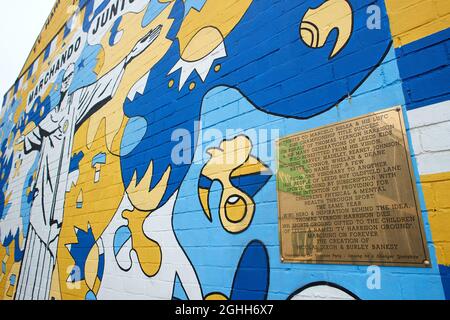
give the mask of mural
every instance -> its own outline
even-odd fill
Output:
[[[397,105],[406,105],[385,3],[380,0],[336,0],[280,1],[270,5],[261,0],[222,1],[218,0],[80,0],[68,8],[54,7],[55,21],[49,21],[17,82],[5,97],[1,112],[0,161],[0,299],[174,299],[213,300],[433,298],[445,297],[429,231],[430,247],[434,260],[431,269],[382,268],[383,286],[380,290],[368,289],[366,269],[355,266],[340,266],[281,264],[279,253],[275,173],[275,142],[278,137]],[[368,28],[374,5],[377,9],[378,27]],[[414,276],[414,282],[400,275],[403,271]]]

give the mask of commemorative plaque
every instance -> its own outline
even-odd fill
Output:
[[[412,167],[401,107],[387,110],[283,138],[278,141],[278,164],[277,183],[279,214],[281,261],[293,263],[376,265],[430,267],[430,261]]]

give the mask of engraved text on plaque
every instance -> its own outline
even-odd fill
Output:
[[[401,108],[396,108],[280,139],[278,143],[278,157],[279,167],[277,176],[281,253],[284,262],[339,264],[415,266],[427,267],[430,265],[421,215],[415,184]]]

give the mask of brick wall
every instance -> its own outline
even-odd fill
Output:
[[[448,99],[449,59],[448,27],[450,6],[446,0],[385,0],[273,1],[270,5],[261,0],[124,1],[124,7],[92,0],[75,2],[68,19],[56,9],[19,78],[6,95],[1,112],[0,241],[0,298],[9,299],[280,299],[444,299],[449,297],[449,210],[450,116]],[[368,266],[282,263],[280,257],[275,146],[278,138],[398,106],[404,111],[432,268],[390,267],[372,268]],[[217,167],[213,159],[244,153],[247,160]],[[70,84],[66,93],[64,81]]]

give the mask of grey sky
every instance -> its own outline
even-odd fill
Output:
[[[56,0],[0,0],[1,5],[0,16],[0,106],[3,101],[3,97],[6,92],[13,84],[17,78],[35,42]]]

